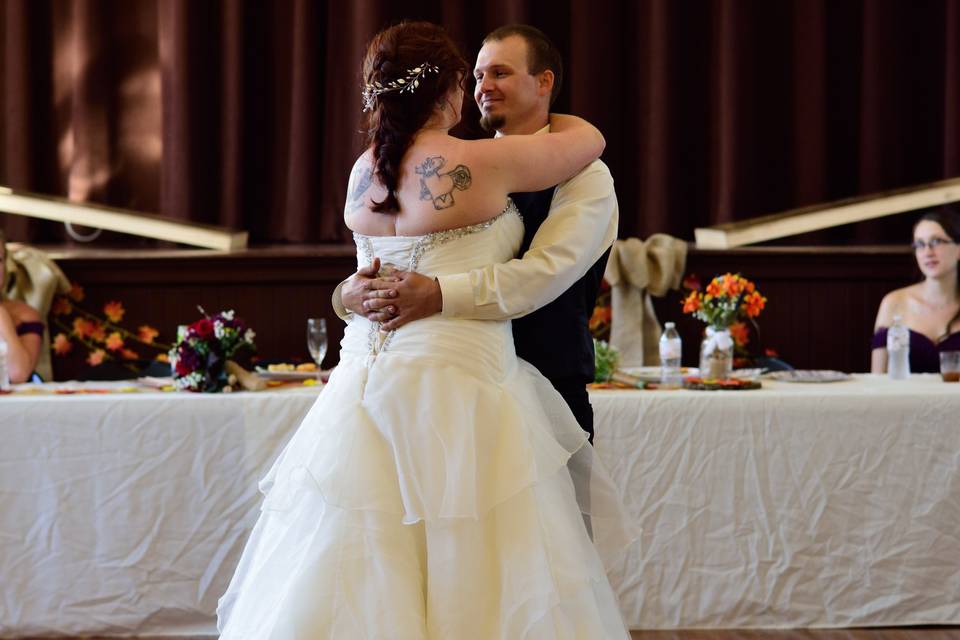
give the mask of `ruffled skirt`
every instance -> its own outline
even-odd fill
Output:
[[[593,459],[593,451],[560,396],[534,368],[521,362],[500,382],[462,366],[387,353],[371,363],[360,359],[344,359],[260,487],[265,495],[261,513],[231,583],[217,610],[221,639],[278,640],[361,639],[418,640],[629,639],[597,548],[609,552],[608,563],[636,536],[624,516],[615,488]]]

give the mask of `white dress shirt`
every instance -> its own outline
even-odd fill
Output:
[[[549,214],[534,235],[529,249],[519,258],[463,273],[437,277],[442,293],[442,314],[449,317],[495,320],[510,319],[523,316],[549,303],[580,279],[615,241],[618,229],[618,206],[612,177],[607,166],[601,160],[595,160],[576,175],[558,185],[552,199]],[[546,125],[538,134],[550,130]]]

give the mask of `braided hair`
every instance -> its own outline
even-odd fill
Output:
[[[415,135],[426,123],[446,94],[465,78],[469,70],[467,62],[442,27],[428,22],[412,21],[399,23],[376,34],[369,43],[363,64],[363,81],[368,85],[384,85],[408,76],[411,70],[425,63],[436,67],[438,71],[421,76],[415,90],[378,93],[372,104],[368,117],[368,138],[373,147],[374,175],[388,192],[382,202],[373,202],[372,211],[386,213],[398,213],[400,206],[396,195],[401,162]]]

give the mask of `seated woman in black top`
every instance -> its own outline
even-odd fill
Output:
[[[0,337],[7,345],[7,368],[11,383],[22,383],[29,379],[38,361],[42,342],[44,326],[37,310],[22,302],[8,299],[6,295],[9,283],[9,264],[4,235],[0,230]]]
[[[924,277],[921,282],[888,293],[881,302],[876,320],[872,346],[871,373],[884,373],[887,369],[886,332],[898,314],[910,330],[910,368],[913,373],[939,373],[939,351],[960,350],[960,284],[958,280],[958,261],[960,257],[960,214],[946,206],[923,215],[914,227],[913,245],[918,266]]]

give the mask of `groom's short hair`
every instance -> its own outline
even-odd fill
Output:
[[[554,76],[554,81],[551,93],[550,104],[552,105],[560,91],[563,73],[562,60],[559,51],[550,39],[540,30],[532,26],[524,24],[513,24],[499,27],[487,35],[483,40],[483,44],[492,41],[500,41],[515,35],[523,38],[527,45],[527,57],[528,71],[534,75],[541,73],[548,69],[552,71]]]

